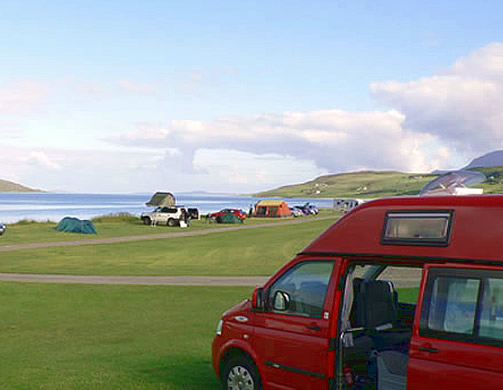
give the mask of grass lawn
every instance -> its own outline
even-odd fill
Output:
[[[0,272],[10,272],[103,275],[207,275],[230,276],[265,276],[270,275],[307,245],[334,222],[335,218],[322,220],[313,219],[305,223],[280,226],[272,222],[270,226],[254,229],[215,233],[199,236],[139,241],[124,243],[29,249],[2,253],[0,257]],[[140,226],[147,230],[162,230]]]
[[[29,284],[0,282],[1,303],[0,308],[0,389],[173,389],[219,389],[211,364],[211,342],[221,313],[251,295],[251,288],[223,287],[157,287]]]

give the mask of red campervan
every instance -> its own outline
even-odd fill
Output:
[[[213,344],[213,366],[225,389],[405,389],[418,390],[503,389],[503,195],[416,197],[383,199],[365,203],[344,216],[274,275],[263,287],[255,289],[253,297],[223,314]]]

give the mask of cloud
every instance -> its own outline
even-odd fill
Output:
[[[29,112],[43,101],[50,94],[50,89],[48,85],[38,82],[25,80],[2,85],[0,85],[0,114],[16,114]]]
[[[479,153],[503,147],[503,44],[495,43],[484,47],[459,60],[451,67],[436,75],[405,83],[393,81],[371,83],[370,89],[372,96],[381,103],[398,110],[405,115],[404,128],[415,133],[429,134],[454,147],[457,151],[468,154]]]
[[[27,161],[31,164],[37,165],[43,168],[45,168],[51,170],[58,170],[58,171],[62,169],[61,165],[54,161],[54,159],[50,158],[45,152],[41,151],[32,151],[29,155],[27,159]]]
[[[201,163],[194,169],[194,155],[199,150],[228,150],[252,153],[256,158],[255,163],[260,156],[271,155],[313,162],[318,169],[330,172],[341,172],[362,169],[394,169],[404,171],[429,171],[440,168],[456,168],[461,156],[469,158],[488,151],[503,147],[503,43],[494,43],[481,48],[459,59],[451,66],[431,76],[407,82],[389,81],[370,83],[370,93],[377,102],[389,106],[389,111],[350,112],[334,109],[305,112],[291,112],[264,114],[251,117],[230,117],[207,121],[195,120],[175,120],[163,124],[149,123],[137,124],[135,129],[107,141],[117,144],[176,150],[183,162],[184,172],[192,165],[192,173],[205,169]],[[190,78],[196,87],[205,82],[207,76],[195,71]]]
[[[245,152],[257,155],[274,154],[314,162],[318,168],[331,172],[361,169],[393,169],[426,171],[435,168],[427,161],[421,148],[431,141],[431,136],[423,134],[416,134],[401,128],[405,117],[397,111],[391,110],[386,112],[376,111],[357,113],[352,113],[339,110],[323,110],[304,113],[290,112],[279,114],[267,114],[254,117],[226,118],[211,121],[175,120],[163,126],[151,124],[139,126],[136,130],[108,140],[123,145],[140,145],[155,148],[175,148],[181,152],[187,162],[193,161],[194,152],[200,149],[221,149]]]

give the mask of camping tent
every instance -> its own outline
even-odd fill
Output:
[[[263,200],[256,203],[254,215],[256,217],[286,217],[291,216],[291,212],[288,205],[285,201],[279,200]]]
[[[218,223],[231,224],[242,224],[243,222],[239,217],[231,213],[227,213],[225,214],[216,218],[216,219]]]
[[[56,228],[57,231],[78,233],[91,234],[98,234],[94,227],[91,221],[87,220],[81,220],[77,218],[71,217],[64,217],[59,223]]]
[[[149,202],[146,203],[147,206],[172,207],[176,206],[175,205],[175,198],[173,194],[168,192],[156,192],[152,197]]]

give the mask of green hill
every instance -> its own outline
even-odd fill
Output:
[[[0,179],[0,192],[41,192],[41,190],[33,189],[8,181]]]
[[[290,197],[339,198],[375,198],[393,196],[417,195],[423,186],[439,176],[435,174],[422,174],[404,173],[393,171],[363,171],[361,172],[327,175],[319,177],[311,181],[302,184],[290,185],[255,194],[258,197]],[[484,193],[503,193],[503,167],[493,167],[489,168],[480,168],[472,169],[484,173],[489,179],[475,187],[484,188]]]

